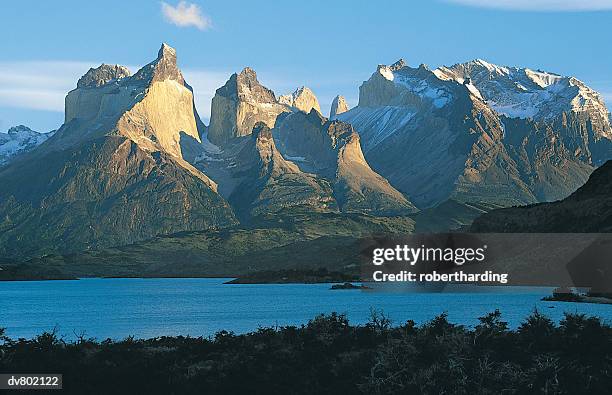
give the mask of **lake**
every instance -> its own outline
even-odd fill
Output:
[[[330,290],[330,284],[271,284],[263,285],[239,284],[225,285],[226,279],[201,279],[83,279],[75,281],[0,282],[0,327],[5,327],[10,338],[31,337],[54,328],[68,339],[74,339],[76,334],[85,332],[88,337],[121,339],[130,335],[140,338],[174,335],[209,336],[222,329],[242,333],[254,330],[261,326],[301,325],[318,314],[333,312],[346,313],[351,323],[364,323],[369,319],[371,307],[382,311],[391,318],[395,325],[411,319],[421,324],[446,311],[451,322],[472,326],[478,323],[477,318],[498,308],[513,328],[536,308],[558,322],[565,312],[579,312],[601,317],[609,321],[612,317],[612,305],[602,305],[578,303],[543,302],[540,298],[550,294],[551,288],[521,287],[478,287],[477,292],[423,293],[377,293],[354,290]]]

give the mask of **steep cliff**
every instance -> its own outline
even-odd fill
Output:
[[[309,87],[302,86],[294,91],[292,94],[279,97],[279,102],[286,105],[294,108],[305,113],[310,113],[311,110],[314,109],[320,114],[321,114],[320,106],[317,98],[313,91]]]
[[[330,110],[330,114],[329,118],[333,120],[334,119],[335,119],[337,115],[344,113],[349,110],[349,108],[345,98],[343,96],[339,95],[333,99]]]
[[[278,102],[273,92],[259,83],[255,71],[247,67],[238,74],[233,74],[223,87],[217,90],[212,100],[210,124],[208,130],[208,137],[214,144],[225,145],[233,139],[239,137],[249,135],[257,122],[263,122],[270,127],[274,127],[277,115],[290,109],[287,106]]]
[[[279,117],[274,134],[285,157],[293,159],[302,170],[314,173],[330,181],[334,187],[334,194],[343,212],[362,212],[381,215],[411,213],[418,210],[403,195],[390,185],[388,181],[371,169],[362,153],[359,136],[350,124],[339,121],[329,121],[313,109],[309,114],[298,112]]]

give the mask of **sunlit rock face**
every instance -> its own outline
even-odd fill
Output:
[[[344,113],[349,110],[349,107],[344,97],[340,95],[338,95],[333,99],[330,110],[330,119],[336,119],[337,115]]]
[[[322,114],[318,100],[316,96],[312,90],[308,87],[302,86],[289,95],[284,95],[279,98],[279,102],[295,109],[309,114],[311,110],[314,109],[320,114]]]
[[[86,73],[66,99],[66,122],[53,136],[36,148],[0,169],[0,181],[3,187],[0,193],[0,253],[5,256],[27,257],[56,252],[67,252],[107,246],[127,244],[159,235],[189,230],[215,229],[236,224],[236,219],[230,206],[216,191],[217,185],[183,158],[183,147],[189,143],[199,143],[198,117],[194,110],[193,94],[177,66],[175,49],[163,44],[156,59],[131,76],[125,67],[103,65]]]
[[[281,113],[289,110],[288,106],[278,102],[273,92],[259,83],[255,71],[247,67],[238,74],[233,74],[223,87],[218,88],[212,100],[211,117],[208,133],[209,140],[218,145],[223,145],[238,137],[249,135],[257,122],[262,122],[269,127],[274,127],[276,117]]]
[[[66,125],[74,120],[82,124],[89,123],[94,129],[107,130],[115,127],[116,132],[137,142],[142,146],[152,150],[161,149],[181,159],[181,139],[200,140],[192,90],[186,83],[176,64],[176,51],[165,43],[159,50],[157,59],[145,66],[131,77],[128,70],[121,66],[102,65],[96,69],[91,69],[80,79],[76,89],[68,93],[66,100]]]

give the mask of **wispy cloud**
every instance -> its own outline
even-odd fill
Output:
[[[67,92],[76,87],[77,80],[91,67],[96,67],[100,63],[71,61],[23,61],[19,62],[0,62],[0,107],[19,108],[62,112],[64,108],[64,98]]]
[[[91,67],[97,67],[102,62],[72,61],[0,61],[0,107],[63,112],[65,96],[70,90],[74,89],[79,78]],[[203,118],[208,119],[210,115],[211,100],[217,88],[221,87],[227,80],[232,72],[206,70],[202,69],[184,69],[183,73],[188,83],[192,86],[198,112]],[[137,70],[139,66],[127,66],[133,72]]]
[[[498,9],[529,11],[593,11],[612,10],[612,0],[446,0],[447,2],[460,4],[477,7]]]
[[[195,27],[200,30],[208,30],[212,25],[211,19],[207,15],[203,14],[201,9],[197,4],[181,1],[175,6],[174,6],[162,1],[161,6],[162,13],[166,21],[180,27]]]

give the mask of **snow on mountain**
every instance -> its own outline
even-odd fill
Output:
[[[593,168],[612,158],[612,136],[609,113],[600,95],[576,78],[523,68],[503,67],[479,60],[431,70],[425,64],[413,69],[401,60],[392,65],[379,65],[371,77],[360,86],[359,104],[336,118],[352,124],[361,137],[365,157],[373,168],[421,207],[438,204],[449,198],[467,202],[486,202],[504,205],[513,205],[561,199],[583,184]]]
[[[392,65],[379,65],[376,72],[360,86],[359,105],[346,112],[337,115],[337,119],[351,123],[355,126],[362,137],[362,143],[366,152],[373,148],[394,134],[403,130],[418,113],[441,111],[460,97],[466,97],[473,95],[480,99],[480,94],[475,87],[470,88],[450,80],[441,79],[425,65],[420,65],[417,69],[407,66],[405,60],[401,59]]]
[[[9,129],[7,133],[0,133],[0,165],[8,162],[13,157],[19,154],[30,151],[47,140],[47,139],[53,135],[54,131],[49,133],[41,133],[34,131],[23,125],[19,125]]]
[[[556,74],[527,68],[509,67],[503,67],[495,65],[480,59],[454,65],[449,67],[443,66],[433,71],[442,80],[454,80],[460,83],[469,80],[478,90],[487,104],[497,112],[511,118],[532,118],[538,120],[550,120],[568,111],[576,113],[587,112],[598,118],[605,124],[602,132],[611,137],[608,111],[601,95],[576,78],[572,77],[566,77]]]

